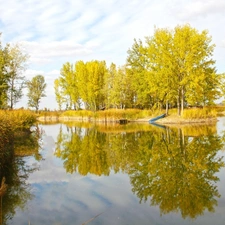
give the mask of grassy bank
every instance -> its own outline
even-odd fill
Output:
[[[117,121],[121,119],[126,119],[130,121],[139,121],[148,122],[152,118],[165,112],[164,110],[160,111],[158,110],[154,111],[150,110],[130,109],[123,110],[119,109],[111,109],[107,110],[94,112],[86,110],[80,110],[76,111],[72,110],[61,112],[43,112],[39,114],[40,120],[45,121],[50,121],[54,122],[63,121],[92,121],[109,122],[113,122]],[[170,109],[167,117],[163,121],[170,119],[174,123],[179,122],[177,123],[190,121],[201,121],[212,120],[222,113],[225,109],[224,107],[206,107],[204,108],[199,108],[185,109],[181,116],[177,116],[177,109]]]
[[[76,111],[70,110],[59,113],[60,112],[44,112],[40,113],[39,118],[40,120],[45,121],[58,121],[62,120],[69,121],[103,121],[101,122],[107,121],[111,122],[116,121],[120,119],[123,119],[132,120],[132,121],[144,118],[149,118],[155,116],[161,112],[157,111],[148,110],[132,109],[128,109],[124,110],[120,109],[107,109],[109,110],[99,111],[94,112],[92,111],[84,110],[80,110]]]
[[[22,110],[16,110],[12,111],[4,110],[0,110],[0,181],[3,176],[5,176],[3,168],[7,168],[8,165],[10,165],[11,160],[13,156],[13,151],[15,142],[15,138],[18,133],[30,131],[30,127],[35,123],[36,119],[36,115],[30,111]]]
[[[29,130],[31,126],[35,123],[37,115],[31,111],[27,110],[11,110],[13,111],[7,110],[0,110],[0,122],[3,124],[7,125],[12,131],[23,130]]]
[[[15,133],[22,131],[30,131],[30,127],[35,123],[36,119],[36,115],[30,111],[22,110],[18,110],[10,111],[0,110],[0,151],[1,155],[0,156],[0,160],[5,154],[5,150],[7,150],[11,148],[13,144],[14,140]]]

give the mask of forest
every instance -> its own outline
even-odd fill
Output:
[[[184,108],[194,106],[201,107],[214,105],[216,100],[224,96],[224,74],[218,74],[215,66],[216,62],[213,59],[213,53],[215,46],[212,42],[212,37],[209,35],[207,30],[199,31],[188,24],[182,26],[178,25],[174,29],[160,28],[155,28],[153,35],[141,40],[134,39],[134,43],[127,52],[127,59],[125,65],[119,66],[113,63],[109,65],[104,61],[94,60],[85,62],[81,60],[74,63],[66,62],[61,66],[60,75],[54,82],[55,95],[59,110],[73,110],[84,109],[94,111],[113,108],[120,109],[136,108],[139,109],[162,109],[177,108],[178,114],[182,114]],[[26,64],[29,56],[25,54],[20,46],[7,44],[4,48],[0,41],[0,108],[3,109],[9,108],[13,109],[16,103],[21,100],[24,88],[28,88],[28,106],[38,111],[41,98],[45,96],[46,84],[43,75],[38,75],[28,82],[23,74],[27,67]]]
[[[106,108],[116,108],[122,109],[133,108],[146,109],[163,108],[167,109],[177,107],[179,116],[185,107],[194,106],[200,107],[213,105],[216,99],[220,98],[223,94],[223,74],[217,74],[215,66],[215,62],[212,57],[215,45],[211,43],[211,38],[206,30],[200,32],[188,25],[183,26],[177,26],[174,30],[164,29],[155,29],[153,37],[146,37],[144,41],[140,40],[134,40],[132,47],[128,50],[128,54],[126,64],[122,66],[117,66],[112,63],[108,67],[105,61],[92,60],[88,62],[78,61],[74,63],[67,62],[62,66],[59,78],[55,80],[54,84],[57,103],[61,110],[63,106],[67,109],[79,109],[83,103],[85,109],[94,111]]]

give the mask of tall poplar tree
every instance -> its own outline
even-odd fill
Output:
[[[28,99],[28,106],[35,108],[36,112],[38,112],[39,108],[39,106],[41,98],[47,96],[45,95],[45,91],[47,84],[45,82],[44,76],[42,75],[35,75],[37,76],[33,77],[31,81],[27,81],[27,85],[28,91],[27,95]]]
[[[129,68],[135,75],[139,77],[139,83],[136,79],[137,85],[140,84],[140,90],[137,89],[137,94],[141,90],[148,91],[149,96],[157,103],[161,105],[176,105],[178,109],[178,114],[180,115],[186,105],[206,105],[210,104],[219,96],[219,92],[217,91],[219,83],[218,77],[214,66],[215,62],[212,58],[213,52],[215,45],[211,44],[211,38],[206,30],[200,32],[188,25],[178,26],[173,30],[165,29],[155,29],[154,36],[145,38],[146,42],[144,45],[140,40],[139,42],[135,41],[132,49],[128,51],[128,60],[127,60]]]
[[[57,105],[58,103],[59,110],[62,110],[62,107],[63,105],[66,101],[65,97],[63,93],[62,87],[60,86],[59,79],[56,79],[54,82],[54,87],[56,99]]]
[[[26,68],[26,63],[28,59],[28,55],[22,52],[22,50],[20,46],[16,44],[9,47],[9,60],[7,69],[8,77],[8,96],[9,106],[12,110],[14,106],[21,98],[23,94],[22,90],[25,88],[25,84],[26,82],[25,77],[23,74]]]
[[[62,90],[62,94],[64,97],[64,98],[68,99],[68,103],[69,108],[73,108],[75,109],[79,108],[79,95],[77,81],[77,76],[74,65],[68,62],[66,63],[65,63],[61,69],[60,73],[61,75],[59,79],[59,86],[60,86]]]
[[[7,70],[8,70],[9,58],[9,47],[8,43],[5,47],[2,46],[1,39],[0,42],[0,108],[6,108],[7,106],[7,96],[8,84],[9,76]],[[1,38],[1,34],[0,32],[0,36]]]
[[[127,65],[127,71],[129,75],[132,80],[132,87],[134,95],[134,106],[138,108],[146,108],[151,107],[153,103],[152,101],[151,88],[148,84],[149,61],[148,58],[147,53],[147,49],[146,47],[141,40],[138,41],[135,39],[131,49],[128,50]]]

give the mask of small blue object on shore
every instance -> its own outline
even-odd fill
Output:
[[[167,114],[164,114],[160,115],[149,120],[150,125],[152,123],[153,123],[158,120],[165,117],[166,115]]]

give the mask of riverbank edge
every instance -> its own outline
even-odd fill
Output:
[[[72,121],[85,122],[91,122],[110,123],[115,123],[120,122],[118,121],[124,118],[103,118],[83,117],[71,117],[65,116],[67,117],[49,116],[42,116],[37,118],[37,120],[41,122],[67,122]],[[185,119],[179,116],[174,115],[170,115],[166,117],[158,120],[157,119],[156,123],[163,124],[195,124],[200,123],[198,124],[207,123],[215,123],[217,122],[217,118],[209,118],[189,119]],[[128,122],[149,123],[149,120],[153,118],[151,117],[147,118],[144,118],[131,120],[127,120]]]

